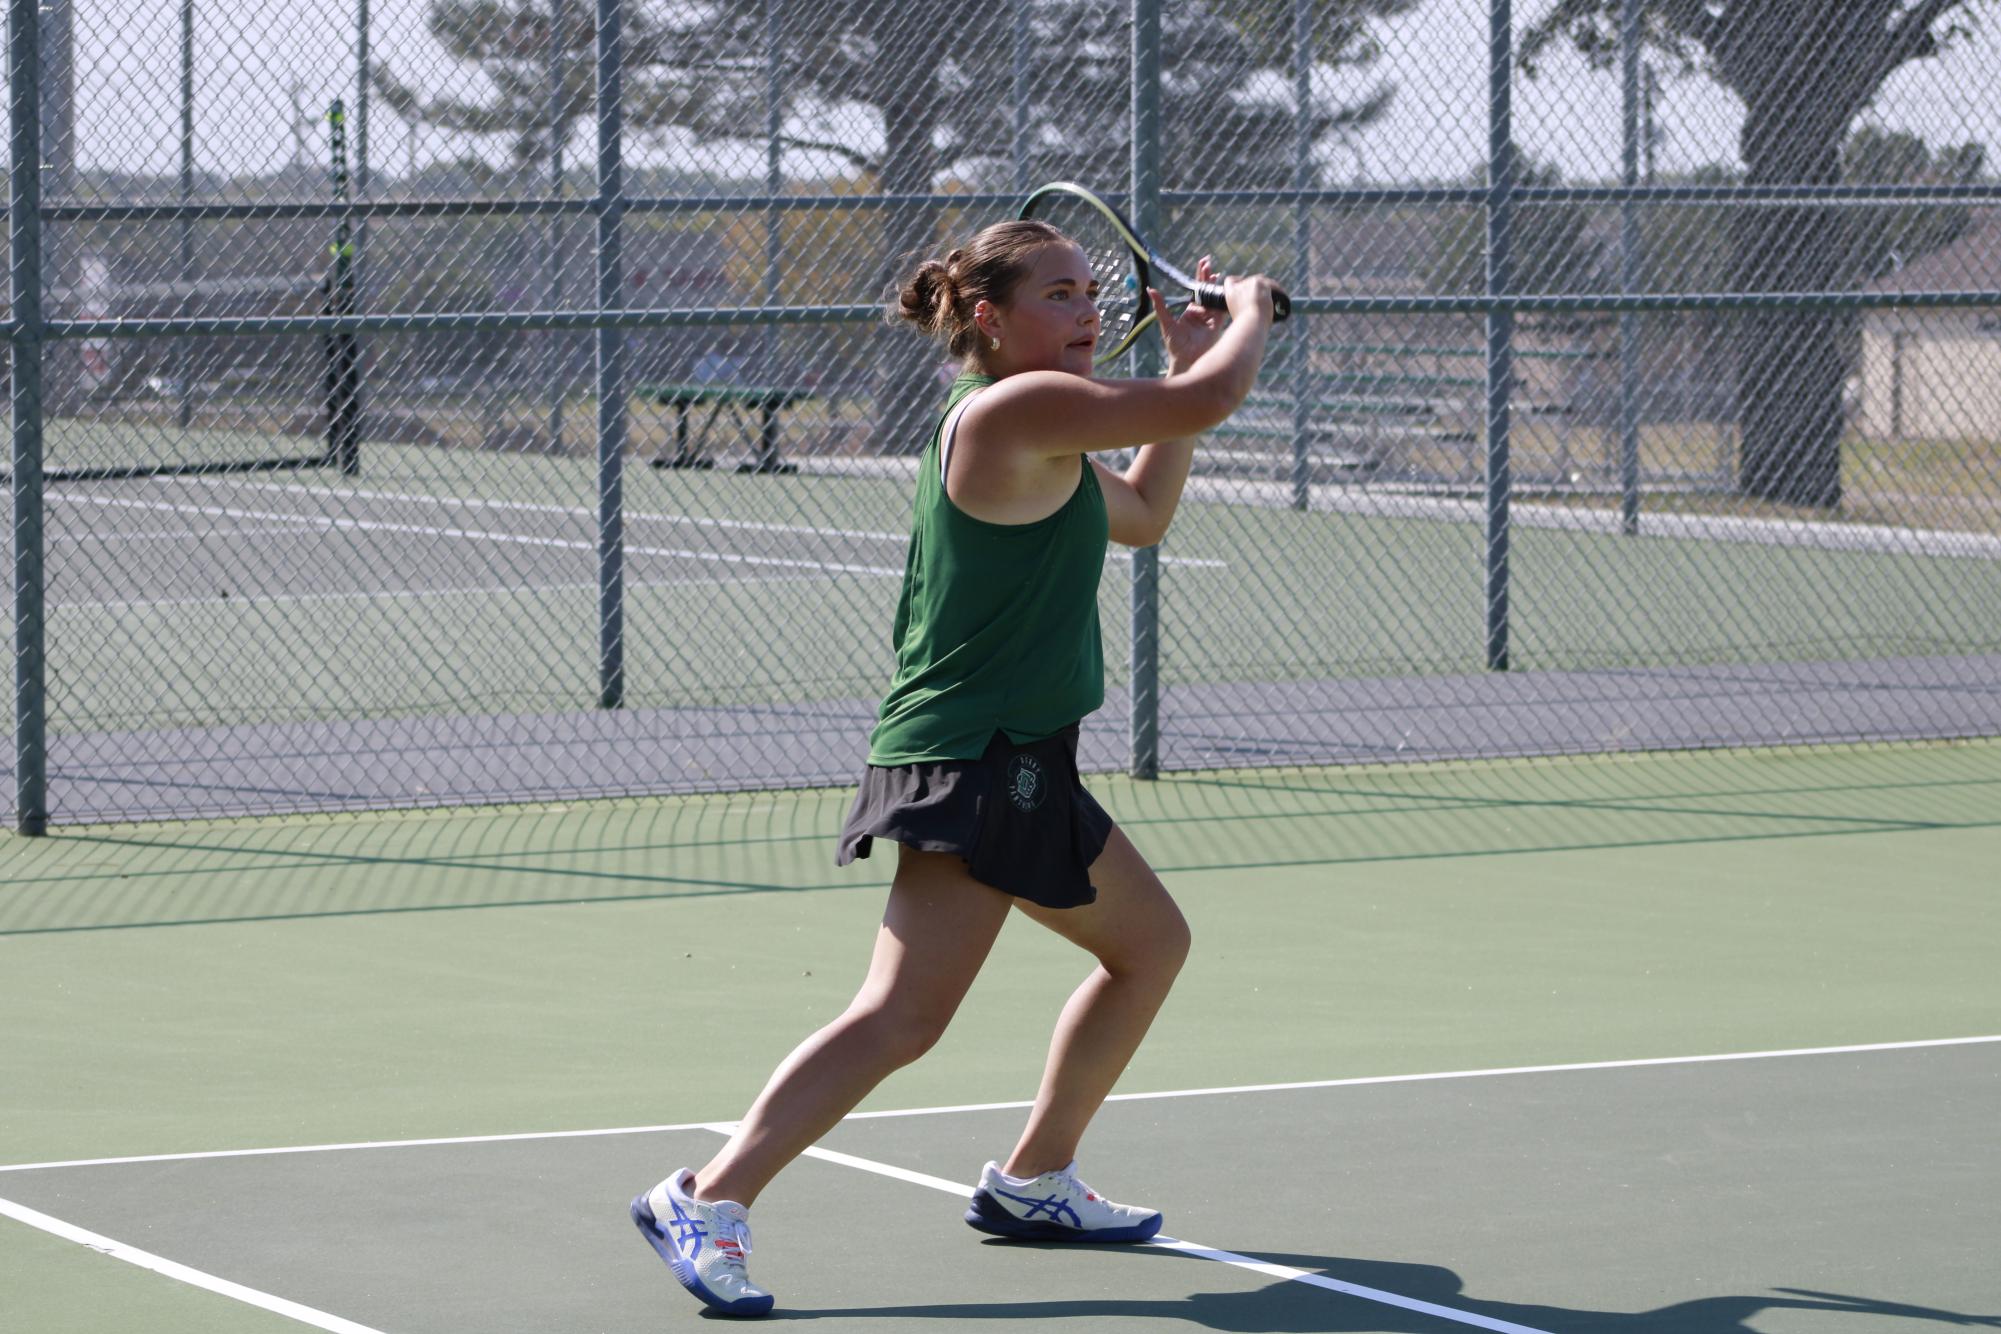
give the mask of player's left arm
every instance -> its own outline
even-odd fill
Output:
[[[1192,438],[1159,442],[1139,447],[1131,464],[1121,473],[1093,459],[1106,503],[1111,540],[1134,548],[1155,545],[1164,537],[1172,521],[1192,466],[1196,441]],[[1192,302],[1178,315],[1170,315],[1160,292],[1149,289],[1169,357],[1169,377],[1186,371],[1214,344],[1228,318],[1222,312],[1210,311]],[[1214,276],[1211,261],[1206,255],[1197,265],[1197,280],[1208,281]]]

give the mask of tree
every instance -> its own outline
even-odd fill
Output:
[[[1232,188],[1273,188],[1293,185],[1299,119],[1291,102],[1292,4],[1280,1],[1226,7],[1205,3],[1172,6],[1161,15],[1163,186],[1187,190],[1210,182],[1225,167]],[[1101,183],[1116,192],[1128,178],[1131,151],[1129,13],[1125,6],[1077,3],[1041,4],[1033,22],[1033,48],[1075,54],[1071,59],[1033,61],[1027,71],[1027,99],[1032,110],[1023,163],[1031,180],[1068,179]],[[1369,69],[1382,57],[1369,23],[1413,10],[1418,0],[1322,1],[1316,5],[1312,55],[1320,70]],[[1347,103],[1315,98],[1305,109],[1307,135],[1316,144],[1331,134],[1351,134],[1377,121],[1392,103],[1393,87],[1378,83]],[[1018,145],[970,138],[961,149],[987,165],[984,176],[1006,183]]]
[[[702,54],[703,98],[684,103],[678,123],[707,139],[756,139],[764,129],[774,60],[782,147],[829,153],[876,178],[885,194],[927,194],[949,166],[1011,161],[1017,140],[1012,118],[1014,17],[1027,21],[1030,124],[1026,140],[1034,178],[1065,173],[1117,184],[1126,178],[1129,158],[1129,33],[1125,7],[1073,0],[1016,0],[1016,4],[974,7],[943,0],[844,0],[775,4],[770,0],[717,0],[688,47]],[[1241,95],[1256,68],[1282,66],[1291,48],[1291,0],[1248,0],[1228,5],[1190,0],[1163,13],[1164,129],[1168,145],[1200,144],[1231,153],[1232,177],[1240,183],[1291,184],[1292,118]],[[916,447],[937,390],[930,357],[920,349],[887,357],[878,390],[878,430],[884,446]],[[1311,0],[1316,56],[1321,65],[1367,64],[1377,55],[1367,31],[1370,20],[1410,10],[1417,0]],[[882,244],[871,278],[871,295],[886,293],[915,256],[939,242],[937,211],[920,206],[881,210]],[[1366,123],[1388,103],[1380,89],[1355,106],[1314,108],[1316,131]],[[1202,155],[1168,150],[1168,172],[1200,170]],[[855,132],[858,108],[880,134]]]
[[[583,121],[595,115],[596,7],[590,0],[432,0],[427,15],[427,29],[454,61],[478,68],[490,86],[490,94],[481,100],[431,95],[397,77],[385,62],[371,68],[371,85],[391,111],[405,120],[470,135],[509,139],[513,168],[527,174],[552,161]],[[623,27],[626,126],[643,130],[683,119],[700,95],[688,77],[688,35],[628,4]]]
[[[1842,146],[1853,123],[1893,72],[1911,61],[1927,59],[1972,33],[1972,0],[1641,0],[1643,40],[1688,73],[1703,71],[1740,97],[1746,109],[1739,147],[1748,185],[1836,185],[1842,182]],[[1748,310],[1738,322],[1737,381],[1741,436],[1739,489],[1760,500],[1827,508],[1839,505],[1842,396],[1855,324],[1853,312],[1801,313]],[[1732,276],[1739,291],[1797,292],[1840,289],[1857,278],[1849,217],[1836,206],[1788,205],[1741,207],[1731,225]],[[1597,67],[1610,67],[1618,57],[1623,0],[1559,0],[1523,41],[1523,62],[1532,74],[1539,54],[1567,39]]]
[[[1028,24],[1027,100],[1033,114],[1024,142],[1036,178],[1068,173],[1119,185],[1129,169],[1129,57],[1128,7],[1087,0],[1018,0],[995,6],[968,6],[949,0],[714,0],[702,5],[626,0],[626,122],[635,130],[673,126],[709,143],[763,144],[775,122],[777,147],[831,156],[890,195],[930,194],[948,170],[1013,160],[1014,20]],[[382,70],[374,84],[396,113],[462,133],[508,137],[520,171],[545,163],[593,106],[594,38],[589,0],[431,0],[429,29],[456,61],[479,68],[492,88],[482,99],[430,97]],[[1284,70],[1292,52],[1294,0],[1188,0],[1163,12],[1165,185],[1190,184],[1225,152],[1234,184],[1292,184],[1295,123],[1290,107],[1256,93],[1257,72]],[[879,360],[878,428],[883,446],[916,447],[936,391],[931,355],[910,339]],[[937,245],[945,215],[931,205],[873,208],[880,246],[860,273],[847,266],[848,292],[884,296],[915,257]],[[1316,65],[1332,69],[1367,67],[1381,54],[1368,32],[1374,20],[1412,10],[1419,0],[1310,0]],[[1391,93],[1379,86],[1350,104],[1311,106],[1308,129],[1316,136],[1361,127],[1382,113]]]
[[[1574,294],[1604,286],[1603,242],[1591,235],[1589,208],[1583,205],[1558,203],[1517,206],[1512,241],[1517,289],[1544,294]],[[1444,295],[1482,290],[1485,271],[1485,214],[1477,207],[1453,207],[1436,211],[1429,227],[1422,271],[1429,291]],[[1562,184],[1560,171],[1520,155],[1515,179],[1521,187],[1554,187]],[[1484,169],[1467,184],[1483,184]]]
[[[1850,136],[1843,150],[1843,178],[1847,183],[1873,185],[1937,184],[1953,185],[1977,183],[1983,176],[1986,148],[1973,142],[1933,150],[1919,135],[1864,125]],[[1852,228],[1851,270],[1861,282],[1876,279],[1961,238],[1972,224],[1972,206],[1962,203],[1877,206],[1859,210]]]

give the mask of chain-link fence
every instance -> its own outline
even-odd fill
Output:
[[[12,769],[18,825],[848,782],[885,683],[914,466],[951,368],[881,314],[893,278],[1060,177],[1120,196],[1171,255],[1272,272],[1296,297],[1250,404],[1204,441],[1174,532],[1159,550],[1111,555],[1102,587],[1111,702],[1086,728],[1091,767],[1196,768],[2001,733],[2001,190],[1993,166],[1997,4],[1622,0],[1192,0],[1185,4],[899,0],[121,0],[9,0]]]

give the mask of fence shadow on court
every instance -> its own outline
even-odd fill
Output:
[[[1976,1314],[1855,1295],[1776,1286],[1762,1294],[1704,1296],[1643,1311],[1617,1311],[1482,1299],[1466,1293],[1461,1277],[1446,1267],[1421,1263],[1246,1251],[1248,1258],[1317,1274],[1332,1280],[1549,1334],[1757,1334],[1750,1320],[1771,1309],[1827,1313],[1829,1331],[1847,1327],[1837,1316],[1871,1315],[1965,1327],[2001,1329],[2001,1314]],[[968,1321],[1153,1319],[1182,1321],[1191,1327],[1254,1334],[1458,1334],[1468,1323],[1288,1280],[1250,1291],[1200,1292],[1174,1299],[1115,1298],[916,1305],[833,1309],[779,1308],[773,1318],[799,1320],[848,1318]],[[1108,1254],[1154,1261],[1186,1258],[1168,1250],[1104,1248]],[[985,1244],[1020,1249],[1049,1249],[1030,1243],[992,1241]]]

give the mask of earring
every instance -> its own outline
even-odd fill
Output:
[[[990,341],[991,350],[999,350],[1001,346],[1001,340],[997,337],[993,337]]]

